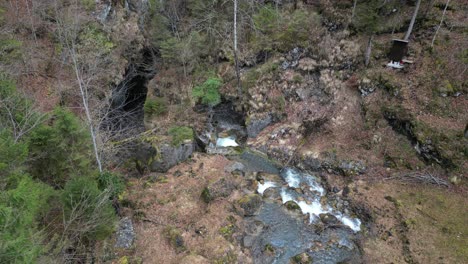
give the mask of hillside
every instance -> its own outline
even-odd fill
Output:
[[[468,5],[461,1],[418,0],[410,1],[375,1],[327,0],[307,1],[109,0],[15,0],[0,2],[0,263],[459,263],[468,262],[467,203],[468,177],[468,85],[465,77],[468,63]],[[408,44],[402,69],[387,67],[393,40],[407,37]]]

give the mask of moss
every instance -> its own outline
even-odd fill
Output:
[[[194,137],[193,129],[189,127],[183,126],[177,126],[170,128],[168,131],[169,135],[173,138],[171,142],[173,146],[178,146],[185,142],[186,141],[193,141]]]
[[[271,253],[269,254],[274,254],[275,250],[274,246],[270,244],[266,244],[264,247],[264,252]]]
[[[232,239],[232,236],[235,231],[236,227],[234,224],[229,224],[224,226],[219,229],[219,232],[225,239],[230,240]]]
[[[291,264],[313,264],[312,257],[311,257],[306,253],[301,253],[303,254],[299,254],[291,258],[290,263]]]
[[[284,204],[284,206],[289,210],[293,211],[300,210],[300,208],[298,204],[296,202],[292,201],[289,201]]]

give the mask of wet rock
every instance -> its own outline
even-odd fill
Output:
[[[277,183],[281,183],[282,181],[282,179],[280,175],[271,173],[261,172],[257,174],[257,180],[269,181]]]
[[[284,204],[284,205],[287,209],[291,211],[300,212],[301,210],[299,205],[294,201],[289,201]]]
[[[239,200],[238,201],[239,206],[243,209],[243,212],[244,216],[253,216],[260,207],[262,202],[262,197],[257,194],[248,194],[243,197]]]
[[[274,122],[273,117],[269,114],[268,114],[264,116],[251,116],[249,121],[247,124],[247,134],[249,138],[254,138],[265,128]]]
[[[305,253],[299,254],[291,258],[289,262],[291,264],[312,264],[313,262],[312,257],[308,255],[308,254],[304,252]]]
[[[281,198],[280,192],[278,188],[267,188],[263,193],[263,197],[269,199],[276,200],[280,200]]]
[[[205,258],[199,255],[189,255],[185,257],[180,261],[180,264],[205,264],[210,262]]]
[[[191,156],[194,151],[195,147],[195,143],[184,143],[178,146],[173,146],[169,144],[164,144],[160,147],[159,152],[156,159],[152,162],[149,167],[151,172],[167,172],[171,168],[181,162],[187,160]]]
[[[315,171],[320,171],[322,168],[322,161],[319,159],[308,156],[304,159],[303,163],[308,170]]]
[[[229,173],[233,173],[235,171],[244,171],[245,169],[245,168],[244,164],[243,164],[239,162],[235,162],[225,167],[225,171]]]
[[[252,236],[248,235],[244,237],[242,241],[243,247],[251,247],[253,245],[254,241],[255,238]]]
[[[340,222],[334,215],[327,213],[325,214],[320,214],[319,217],[322,222],[326,225],[335,225],[340,224]]]
[[[115,247],[120,248],[128,249],[132,246],[136,235],[134,231],[133,224],[131,219],[127,217],[120,219],[119,226],[117,232],[117,240],[115,246]]]

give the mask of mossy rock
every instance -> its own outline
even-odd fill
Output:
[[[175,127],[171,127],[168,131],[168,134],[172,137],[171,144],[174,146],[178,146],[185,142],[189,142],[188,141],[192,142],[194,139],[194,133],[192,128],[185,126],[173,126]]]
[[[289,201],[284,204],[284,205],[288,210],[293,211],[299,211],[299,213],[301,209],[299,205],[294,201]]]
[[[244,212],[243,211],[244,216],[253,216],[260,207],[262,202],[262,198],[257,194],[249,194],[244,196],[240,199],[237,202]]]
[[[206,187],[203,190],[201,194],[201,199],[206,203],[208,203],[212,201],[217,198],[223,197],[224,198],[228,197],[237,187],[235,183],[224,178],[210,184]]]
[[[313,262],[312,257],[306,253],[305,252],[300,254],[299,254],[291,258],[289,264],[312,264]]]
[[[276,251],[274,246],[270,244],[266,244],[264,247],[264,252],[268,254],[272,254],[272,256],[275,252]]]
[[[340,223],[340,222],[334,215],[327,213],[325,214],[319,214],[319,217],[322,222],[327,225],[335,225]]]
[[[184,243],[183,236],[182,238],[181,231],[177,228],[172,226],[168,226],[164,229],[163,234],[164,236],[167,240],[170,245],[174,248],[177,253],[180,253],[186,250]]]

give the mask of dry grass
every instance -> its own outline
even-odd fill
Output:
[[[201,154],[196,154],[192,161],[176,166],[167,173],[167,182],[155,183],[151,184],[142,180],[137,182],[131,190],[131,199],[142,206],[136,210],[144,213],[136,224],[137,238],[135,255],[141,257],[145,263],[179,263],[186,256],[190,254],[200,255],[211,261],[228,261],[225,263],[235,263],[240,259],[249,260],[237,243],[232,243],[224,237],[220,229],[234,222],[237,231],[242,228],[242,220],[235,212],[233,202],[242,195],[236,189],[228,198],[219,198],[206,205],[200,197],[203,189],[210,183],[222,178],[240,183],[241,179],[225,172],[223,168],[231,162],[222,156],[208,156]],[[164,230],[168,225],[180,230],[186,250],[178,254],[163,235]],[[172,175],[177,171],[183,175],[177,177]]]

